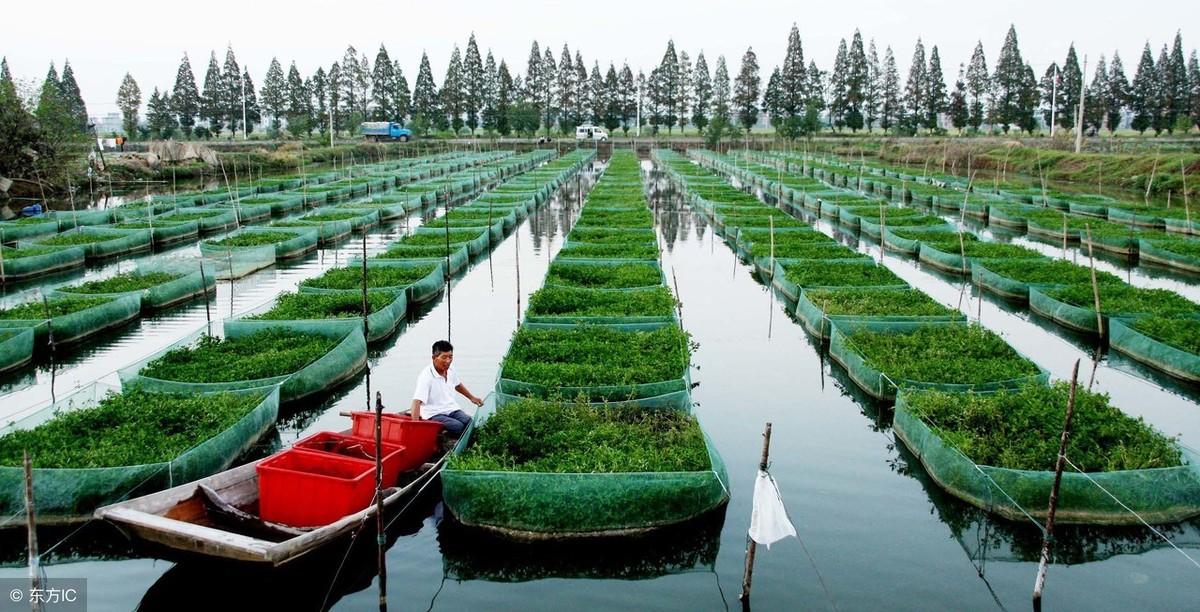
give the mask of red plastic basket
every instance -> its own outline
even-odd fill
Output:
[[[292,448],[308,452],[330,454],[345,458],[367,462],[374,470],[375,460],[375,444],[373,438],[358,438],[336,432],[319,432],[295,443]],[[394,486],[404,463],[404,456],[407,452],[404,446],[384,442],[383,447],[382,465],[384,487]]]
[[[374,499],[374,468],[362,461],[335,456],[289,449],[264,460],[256,466],[259,489],[259,514],[263,520],[298,527],[310,527],[326,525],[365,508]]]
[[[425,420],[414,421],[411,417],[392,414],[384,414],[382,424],[382,440],[386,443],[398,444],[407,448],[400,472],[417,468],[429,460],[437,449],[438,435],[442,428],[441,424],[435,421]],[[374,440],[375,433],[375,413],[362,411],[351,413],[353,423],[351,433],[352,437]]]

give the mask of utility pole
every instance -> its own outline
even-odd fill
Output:
[[[242,121],[243,135],[243,141],[247,140],[247,116],[246,107],[245,84],[243,76],[239,76],[239,82],[241,90]]]
[[[1078,109],[1076,127],[1076,134],[1074,152],[1078,155],[1081,151],[1083,136],[1083,124],[1085,97],[1086,88],[1084,75],[1086,75],[1087,67],[1087,57],[1085,53],[1083,65],[1083,69],[1081,73],[1080,90]]]
[[[637,87],[637,98],[636,123],[637,127],[636,134],[639,139],[640,137],[641,123],[640,118],[642,101],[641,82],[638,82]]]
[[[330,145],[331,149],[334,145],[334,135],[333,112],[333,107],[332,102],[329,106],[329,125]]]
[[[1055,134],[1056,126],[1056,114],[1057,92],[1057,88],[1059,77],[1059,70],[1057,65],[1055,65],[1055,73],[1052,82],[1051,114],[1050,127],[1050,137],[1053,138]]]

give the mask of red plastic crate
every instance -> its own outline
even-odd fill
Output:
[[[311,527],[325,525],[366,508],[374,496],[374,468],[362,461],[289,449],[264,460],[256,466],[259,489],[259,514],[263,520],[298,527]]]
[[[382,440],[386,443],[400,444],[407,449],[402,463],[401,472],[417,468],[429,460],[437,449],[438,437],[443,425],[435,421],[425,420],[414,421],[411,417],[394,414],[383,414],[382,431]],[[351,413],[353,423],[351,433],[352,437],[374,440],[375,434],[375,413],[362,411]]]
[[[358,438],[336,432],[318,432],[293,444],[293,449],[323,454],[331,454],[368,463],[374,471],[375,462],[375,444],[373,439]],[[384,488],[394,486],[401,471],[400,467],[404,464],[404,456],[407,452],[404,446],[384,442],[383,447],[382,463]]]

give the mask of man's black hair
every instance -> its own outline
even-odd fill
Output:
[[[432,355],[435,356],[439,354],[453,351],[454,349],[450,342],[443,340],[439,340],[432,345]]]

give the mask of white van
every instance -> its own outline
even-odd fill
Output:
[[[604,128],[586,124],[577,127],[575,137],[577,141],[585,140],[594,141],[607,141],[609,136],[607,132]]]

